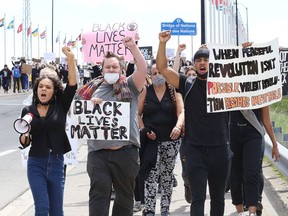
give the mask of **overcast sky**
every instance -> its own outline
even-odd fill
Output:
[[[201,42],[200,15],[200,0],[157,1],[153,0],[127,0],[123,1],[115,0],[54,0],[54,36],[53,41],[55,41],[60,30],[60,36],[61,46],[66,33],[67,40],[71,38],[75,40],[78,35],[83,31],[90,31],[95,23],[101,23],[134,22],[138,23],[140,37],[139,46],[153,46],[153,51],[156,52],[158,47],[158,34],[161,29],[161,22],[172,22],[177,18],[182,18],[184,22],[197,22],[197,34],[191,41],[191,36],[181,36],[178,41],[178,37],[174,35],[168,44],[168,48],[177,48],[178,42],[182,43],[186,43],[188,47],[184,55],[191,59],[192,54],[192,40],[194,50],[199,47]],[[277,4],[273,4],[269,1],[257,0],[241,0],[238,7],[243,19],[243,23],[247,24],[245,7],[248,7],[249,40],[256,43],[267,42],[278,37],[280,46],[288,47],[287,26],[288,15],[287,11],[288,5],[288,0],[276,0]],[[50,53],[52,49],[51,41],[52,23],[52,0],[31,0],[31,10],[32,32],[39,24],[39,33],[43,32],[47,26],[47,49]],[[15,16],[15,24],[16,30],[22,21],[23,8],[23,0],[0,0],[0,20],[6,13],[6,26]],[[13,57],[13,30],[6,30],[6,60],[9,64],[12,55]],[[4,63],[4,34],[3,28],[0,28],[0,68],[2,68]],[[22,39],[21,34],[16,34],[16,56],[21,56],[21,44]],[[37,38],[33,38],[33,54],[37,58],[38,48],[38,43]],[[42,57],[45,50],[45,40],[40,40],[40,52]],[[54,52],[59,55],[58,44],[54,44]],[[80,58],[81,53],[78,53]]]

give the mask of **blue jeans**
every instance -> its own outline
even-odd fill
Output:
[[[35,216],[63,216],[63,204],[64,182],[64,159],[63,154],[57,154],[49,153],[49,155],[45,157],[28,157],[28,167],[27,171],[28,179],[32,193],[34,201],[35,207]]]

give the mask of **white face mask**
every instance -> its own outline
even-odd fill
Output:
[[[119,80],[120,74],[118,73],[111,73],[108,72],[104,73],[104,78],[106,82],[110,84],[114,84]]]

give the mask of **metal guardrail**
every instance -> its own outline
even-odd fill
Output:
[[[274,159],[272,159],[272,143],[268,135],[266,133],[265,136],[265,156],[272,162],[275,167],[277,167],[280,172],[287,177],[288,177],[288,149],[286,148],[278,142],[278,148],[280,156],[280,160],[277,162],[274,161]]]

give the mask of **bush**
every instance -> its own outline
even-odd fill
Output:
[[[282,98],[282,100],[270,106],[270,114],[271,120],[275,122],[275,126],[278,127],[282,127],[282,132],[283,134],[287,134],[288,132],[288,120],[287,116],[288,112],[288,97],[286,96]]]

